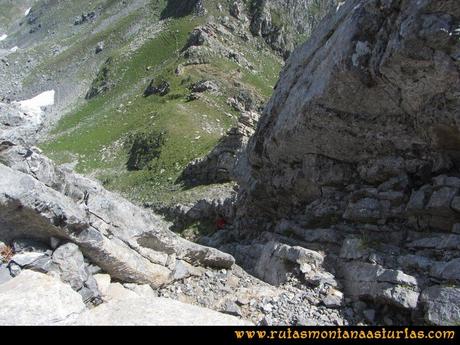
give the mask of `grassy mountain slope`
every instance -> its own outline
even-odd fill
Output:
[[[184,167],[193,159],[204,155],[209,152],[218,140],[236,121],[238,114],[227,102],[228,97],[236,94],[242,89],[249,90],[262,99],[269,97],[283,61],[268,48],[261,39],[252,38],[249,42],[235,35],[216,35],[226,47],[234,46],[255,67],[251,70],[224,56],[212,54],[204,64],[187,64],[187,60],[180,52],[187,42],[190,32],[196,27],[228,15],[227,6],[224,13],[217,10],[217,2],[206,1],[207,14],[203,16],[188,15],[159,19],[166,3],[159,1],[153,1],[113,23],[105,29],[75,43],[63,53],[56,56],[37,67],[37,74],[53,72],[74,65],[85,45],[92,47],[100,40],[108,41],[116,47],[102,53],[110,58],[110,89],[90,100],[80,99],[70,112],[61,119],[41,146],[47,154],[60,163],[74,163],[77,171],[97,177],[110,189],[115,189],[138,201],[169,201],[176,194],[181,194],[180,187],[174,184]],[[160,155],[142,170],[131,171],[127,168],[133,137],[152,137],[160,133],[165,137]],[[156,23],[158,29],[153,37],[139,42],[138,37],[129,37],[115,45],[113,41],[129,32],[133,27],[146,20],[146,12],[151,23]],[[219,94],[203,93],[198,100],[188,101],[189,87],[199,80],[211,80],[220,86]],[[156,80],[168,80],[171,92],[165,96],[154,95],[143,98],[143,92],[152,78]],[[87,74],[86,68],[80,68],[81,78]],[[179,65],[183,66],[179,75],[175,72]],[[235,25],[239,25],[238,20],[231,18]],[[96,79],[96,70],[90,74]]]
[[[269,98],[283,63],[282,59],[267,37],[256,35],[251,30],[254,0],[240,1],[241,15],[230,15],[234,0],[202,0],[206,13],[198,15],[194,9],[198,0],[85,0],[78,1],[46,0],[0,0],[0,28],[4,27],[8,34],[8,39],[0,43],[0,53],[8,64],[0,64],[0,97],[6,96],[14,100],[29,98],[45,90],[56,89],[56,103],[49,115],[49,131],[40,144],[45,153],[59,163],[70,163],[77,171],[100,179],[107,188],[121,192],[130,199],[141,202],[176,202],[206,193],[206,187],[199,187],[186,192],[175,181],[189,162],[208,153],[229,128],[236,123],[240,112],[230,105],[229,98],[244,92],[263,102]],[[275,33],[290,25],[285,16],[275,14],[286,6],[283,1],[268,1],[271,16],[271,30]],[[157,83],[166,80],[169,84],[169,93],[163,96],[153,95],[144,98],[143,94],[152,79]],[[218,86],[218,92],[204,92],[190,100],[191,86],[202,80],[210,80]],[[186,50],[192,31],[199,26],[206,39],[202,46]],[[96,91],[91,99],[84,98],[90,89]],[[103,50],[96,54],[96,47],[103,41]],[[20,49],[14,53],[8,49],[17,45]],[[33,7],[28,16],[24,16],[24,10]],[[142,162],[141,166],[132,167],[134,161]]]

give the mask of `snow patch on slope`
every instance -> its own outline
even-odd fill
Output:
[[[40,124],[42,121],[43,109],[41,108],[48,106],[54,105],[55,101],[55,90],[50,90],[42,93],[30,99],[16,102],[19,106],[22,111],[29,116],[32,123],[36,124]]]
[[[8,36],[9,35],[3,34],[1,35],[0,36],[0,41],[1,41],[5,40]]]
[[[25,11],[24,15],[27,16],[28,16],[29,12],[30,14],[31,8],[29,8]]]

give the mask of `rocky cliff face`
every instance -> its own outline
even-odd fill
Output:
[[[248,179],[243,181],[247,194],[262,210],[269,209],[275,218],[287,213],[300,213],[311,202],[325,195],[324,189],[341,190],[350,185],[376,186],[398,176],[406,176],[414,188],[430,181],[431,176],[450,171],[455,173],[458,162],[458,131],[457,122],[459,79],[459,59],[458,8],[455,4],[424,1],[419,3],[390,1],[382,5],[376,1],[351,1],[340,8],[337,15],[325,21],[310,41],[298,49],[288,61],[248,149]]]
[[[313,30],[327,13],[336,8],[337,5],[345,1],[331,0],[253,0],[248,2],[251,16],[251,32],[255,35],[263,37],[273,48],[286,57],[291,53],[301,38],[305,39],[310,36]],[[238,5],[233,5],[234,9]]]
[[[459,234],[460,214],[458,205],[460,185],[459,171],[460,49],[460,7],[457,1],[404,1],[349,0],[334,15],[325,19],[309,41],[297,49],[288,60],[271,99],[248,146],[240,180],[242,187],[238,211],[240,232],[260,237],[260,232],[267,230],[272,234],[263,236],[282,242],[302,244],[306,248],[326,251],[326,267],[340,280],[346,296],[413,312],[412,319],[419,322],[458,324],[458,308],[449,306],[452,300],[459,301]],[[279,248],[271,246],[271,260],[279,255]],[[238,245],[230,249],[235,253],[245,251]],[[261,258],[252,250],[252,257]]]

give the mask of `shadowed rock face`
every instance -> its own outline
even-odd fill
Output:
[[[262,218],[277,219],[288,213],[302,213],[307,204],[319,198],[326,188],[344,189],[347,185],[359,184],[377,185],[395,176],[407,175],[411,183],[417,185],[444,171],[457,171],[460,155],[459,135],[460,85],[460,8],[457,1],[402,1],[352,0],[346,2],[334,16],[326,19],[308,42],[296,50],[287,62],[272,98],[268,104],[247,150],[247,172],[240,182],[243,186],[244,207],[239,209],[242,214],[257,214]]]
[[[194,186],[202,184],[222,183],[231,181],[236,179],[235,174],[238,170],[238,157],[244,150],[250,137],[254,132],[254,128],[258,118],[259,114],[255,112],[251,112],[243,111],[236,126],[231,128],[220,140],[214,148],[206,157],[197,159],[193,161],[188,165],[177,181],[183,182],[187,186]]]

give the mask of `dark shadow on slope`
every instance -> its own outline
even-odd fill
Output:
[[[160,132],[153,131],[146,133],[137,133],[130,136],[127,143],[130,146],[128,156],[129,157],[126,166],[128,171],[136,171],[145,169],[150,167],[151,162],[160,157],[161,149],[165,142],[165,132]]]
[[[177,18],[192,14],[200,15],[203,13],[204,9],[202,2],[202,0],[168,0],[166,8],[162,11],[161,15],[161,19],[173,18]]]

